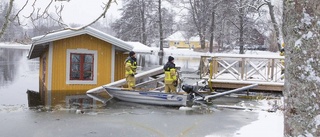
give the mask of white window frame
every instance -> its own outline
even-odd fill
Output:
[[[96,50],[80,49],[67,49],[66,64],[66,84],[97,84],[97,76],[98,66],[97,64],[98,60],[98,54]],[[94,55],[94,59],[93,68],[94,66],[93,75],[93,80],[70,80],[70,57],[71,53],[86,54],[92,54]]]

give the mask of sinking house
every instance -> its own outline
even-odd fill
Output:
[[[77,31],[65,30],[32,38],[32,45],[28,55],[28,59],[40,58],[39,61],[40,66],[39,69],[39,91],[42,102],[47,106],[58,104],[62,102],[72,103],[72,100],[80,101],[71,97],[81,98],[81,95],[85,96],[85,92],[90,89],[109,83],[119,80],[124,78],[125,71],[124,62],[128,55],[128,52],[132,50],[134,46],[126,42],[112,36],[90,27],[88,27]]]

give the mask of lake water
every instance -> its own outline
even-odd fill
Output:
[[[111,101],[105,105],[97,107],[93,109],[83,109],[80,114],[78,108],[65,108],[63,107],[49,110],[40,108],[36,109],[28,109],[28,103],[27,90],[31,90],[38,91],[39,85],[38,78],[39,76],[37,60],[27,60],[28,50],[18,49],[6,49],[0,48],[0,137],[18,137],[22,136],[39,137],[49,137],[92,136],[96,137],[105,136],[112,136],[117,137],[121,136],[140,137],[144,136],[167,137],[177,136],[190,137],[232,136],[239,128],[257,119],[258,113],[249,111],[242,111],[230,109],[199,108],[195,107],[191,111],[183,110],[183,111],[176,107],[153,106],[117,101]],[[176,57],[175,62],[177,66],[181,66],[182,70],[189,71],[196,71],[198,67],[200,58],[182,57],[180,58]],[[154,55],[146,57],[146,67],[160,66],[158,65],[159,58]],[[242,101],[238,99],[224,99],[219,102],[221,104],[236,104]],[[164,63],[167,57],[164,57]]]

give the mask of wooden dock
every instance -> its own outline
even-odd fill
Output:
[[[284,84],[284,76],[281,72],[284,68],[283,62],[284,58],[283,56],[274,56],[270,57],[266,56],[253,56],[242,54],[243,55],[236,54],[220,55],[218,54],[213,56],[201,56],[200,65],[200,78],[208,82],[208,86],[212,87],[214,89],[232,89],[241,87],[256,83],[260,85],[252,89],[254,90],[269,91],[282,91]]]

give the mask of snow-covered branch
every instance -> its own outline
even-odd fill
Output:
[[[103,9],[102,13],[99,16],[89,23],[77,28],[73,28],[63,21],[62,14],[63,8],[64,10],[64,5],[62,4],[59,6],[54,6],[54,1],[55,2],[70,2],[70,0],[50,0],[48,4],[46,5],[44,9],[42,9],[38,7],[36,7],[36,3],[40,1],[34,0],[32,4],[31,5],[32,11],[27,14],[27,16],[23,15],[24,16],[21,16],[21,12],[24,11],[27,6],[29,2],[29,0],[27,0],[21,8],[19,8],[18,12],[14,15],[12,17],[12,13],[14,5],[14,0],[10,0],[8,4],[9,6],[7,7],[9,7],[6,11],[4,22],[2,26],[1,25],[0,35],[0,39],[4,33],[5,33],[9,23],[14,21],[18,22],[18,25],[22,25],[20,19],[22,17],[29,20],[31,21],[31,25],[35,28],[40,27],[35,22],[38,20],[43,19],[47,19],[49,18],[54,21],[58,24],[62,30],[67,29],[77,31],[75,30],[80,30],[95,23],[100,19],[105,17],[107,12],[110,7],[112,2],[116,3],[117,4],[116,0],[107,0],[105,4],[104,2],[102,8]],[[55,16],[52,15],[49,10],[53,5],[55,9]],[[48,32],[46,33],[50,33],[52,32]]]

